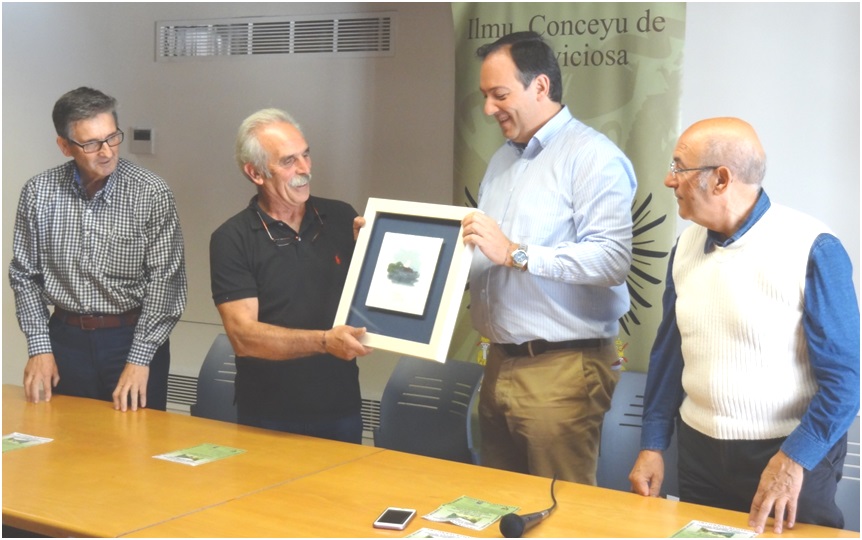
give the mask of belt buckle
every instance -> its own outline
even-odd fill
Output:
[[[531,340],[526,343],[528,353],[530,357],[535,357],[543,354],[549,350],[549,345],[547,341],[542,340]]]
[[[87,331],[92,331],[99,328],[101,326],[99,323],[100,317],[91,314],[79,315],[79,326],[82,330]]]

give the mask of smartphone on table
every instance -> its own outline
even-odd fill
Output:
[[[408,524],[416,514],[416,510],[403,508],[389,507],[374,521],[373,526],[376,528],[399,530],[404,530]]]

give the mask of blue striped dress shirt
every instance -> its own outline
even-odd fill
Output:
[[[632,228],[631,207],[637,184],[632,164],[619,148],[605,136],[572,117],[566,106],[541,128],[523,149],[511,142],[502,146],[491,159],[478,193],[478,209],[496,219],[503,233],[514,243],[527,245],[529,257],[528,272],[494,264],[479,251],[475,252],[470,274],[471,312],[474,328],[495,343],[521,343],[538,338],[554,342],[576,339],[616,337],[618,330],[618,320],[629,308],[629,297],[625,281],[632,259]]]

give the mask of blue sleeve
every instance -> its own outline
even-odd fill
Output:
[[[781,449],[792,459],[809,470],[817,465],[829,450],[847,431],[859,409],[860,367],[860,315],[852,278],[852,264],[840,241],[831,234],[822,234],[815,240],[810,252],[805,284],[803,326],[808,348],[810,363],[819,387],[799,425],[788,437]]]
[[[663,315],[651,353],[644,397],[643,425],[641,435],[641,450],[664,450],[669,446],[675,423],[684,395],[682,384],[683,359],[681,349],[681,339],[676,320],[675,308],[676,296],[672,273],[676,247],[675,246],[669,257],[665,291],[663,295]]]

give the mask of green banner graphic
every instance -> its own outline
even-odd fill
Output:
[[[504,141],[496,121],[483,114],[483,98],[479,90],[480,59],[476,55],[477,48],[511,32],[531,30],[543,36],[556,51],[563,77],[563,102],[576,118],[605,134],[621,148],[633,163],[639,185],[632,209],[634,225],[634,258],[627,282],[631,298],[630,310],[621,320],[618,346],[626,370],[646,371],[651,348],[661,316],[661,301],[669,252],[675,239],[676,205],[672,192],[663,184],[679,129],[679,101],[685,22],[685,3],[452,3],[456,42],[455,203],[474,207],[479,184],[492,154]],[[465,293],[450,350],[450,358],[482,361],[482,339],[470,326],[469,290]]]

